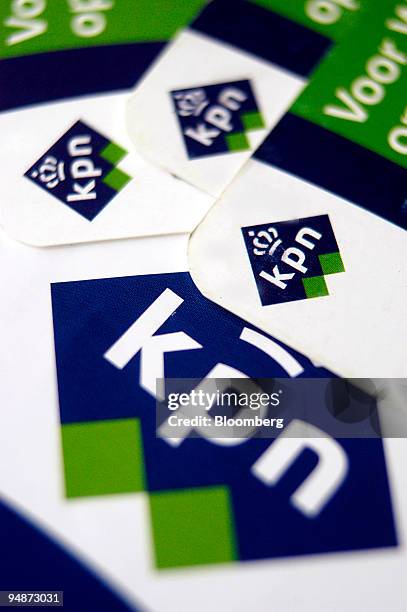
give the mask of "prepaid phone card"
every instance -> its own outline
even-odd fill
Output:
[[[397,492],[406,491],[403,448],[393,449],[387,464],[381,439],[337,440],[325,435],[308,440],[282,435],[273,440],[233,440],[233,445],[206,439],[181,439],[177,446],[155,436],[155,379],[160,376],[201,378],[221,368],[237,375],[293,378],[331,376],[326,370],[203,297],[185,270],[186,237],[173,236],[35,250],[0,235],[2,259],[1,284],[7,288],[0,305],[3,337],[1,404],[9,407],[0,414],[0,488],[14,506],[49,532],[121,596],[156,610],[248,610],[255,596],[257,610],[269,610],[271,597],[277,609],[324,610],[336,604],[339,609],[352,609],[361,598],[369,605],[397,606],[404,586],[405,552],[397,546],[407,499],[398,493],[393,504],[389,484]],[[294,583],[301,592],[301,603],[291,589]]]
[[[404,377],[407,373],[405,354],[406,336],[407,246],[405,232],[407,225],[406,191],[407,187],[407,132],[405,110],[407,59],[407,5],[390,0],[375,7],[368,24],[357,26],[349,40],[337,47],[319,68],[307,88],[271,133],[191,238],[189,252],[193,278],[202,292],[218,303],[322,362],[342,376]]]
[[[318,1],[246,0],[213,0],[190,26],[182,31],[164,51],[138,87],[128,105],[127,122],[130,135],[137,149],[157,164],[206,192],[218,197],[303,88],[315,67],[334,42],[341,39],[369,5],[369,1],[339,0]]]
[[[0,207],[0,221],[10,235],[26,243],[39,246],[191,231],[213,203],[213,199],[147,163],[134,151],[124,126],[124,111],[127,92],[132,88],[163,46],[161,42],[197,10],[199,2],[190,3],[189,9],[176,3],[170,12],[166,0],[155,1],[155,18],[151,17],[146,2],[118,2],[113,13],[106,10],[98,15],[107,28],[104,35],[73,40],[61,36],[59,50],[48,51],[56,44],[55,32],[65,32],[69,17],[83,24],[90,22],[90,13],[67,11],[63,3],[48,3],[41,18],[37,12],[45,3],[12,3],[13,10],[20,11],[16,17],[5,20],[7,37],[3,50],[14,51],[15,56],[0,60],[0,128],[2,136],[0,177],[3,185]],[[35,34],[39,19],[45,19],[50,26],[43,35]],[[118,40],[119,26],[124,20],[123,44],[106,44]],[[157,16],[165,12],[166,18],[160,22]],[[28,23],[29,13],[33,21]]]
[[[44,246],[141,236],[191,232],[213,204],[213,198],[150,164],[134,151],[124,126],[125,93],[110,93],[39,105],[0,115],[0,128],[3,138],[1,147],[4,158],[0,171],[0,178],[3,186],[1,204],[1,221],[5,230],[14,238],[34,246]]]

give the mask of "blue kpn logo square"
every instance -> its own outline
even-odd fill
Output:
[[[328,214],[300,219],[241,228],[262,305],[267,305],[326,296],[330,293],[325,276],[346,271],[343,262]]]
[[[171,94],[189,158],[195,158],[224,153],[250,150],[248,135],[249,131],[262,129],[266,127],[262,114],[259,110],[250,81],[246,80],[204,86],[174,91]]]
[[[152,557],[158,569],[225,563],[234,563],[299,555],[394,546],[397,542],[382,439],[335,439],[311,421],[293,419],[273,441],[254,437],[229,439],[208,437],[204,428],[186,427],[178,439],[169,435],[157,436],[156,408],[168,389],[156,384],[158,379],[191,378],[200,384],[205,379],[247,379],[253,385],[258,378],[297,377],[333,380],[331,372],[314,366],[308,359],[200,295],[188,272],[55,283],[51,289],[66,495],[70,499],[119,495],[143,495],[151,530]],[[326,414],[327,388],[323,384],[312,399],[312,414]]]
[[[127,155],[127,151],[99,133],[82,121],[78,120],[24,175],[47,192],[52,195],[90,221],[94,219],[101,211],[127,184],[132,178],[115,166]]]

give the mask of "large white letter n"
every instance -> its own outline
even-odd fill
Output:
[[[346,453],[337,441],[319,429],[309,424],[299,420],[293,420],[284,431],[253,465],[252,472],[267,485],[275,485],[299,456],[307,447],[318,455],[318,463],[310,474],[292,495],[290,501],[297,509],[309,518],[316,517],[341,486],[347,475],[349,462]]]

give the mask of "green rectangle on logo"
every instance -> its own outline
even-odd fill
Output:
[[[340,273],[345,271],[345,270],[341,255],[338,251],[337,253],[332,253],[321,255],[319,255],[319,259],[324,276],[325,275]]]
[[[165,568],[203,564],[229,562],[236,559],[236,548],[230,495],[228,487],[219,486],[191,489],[156,492],[151,493],[149,497],[156,562],[157,568]]]
[[[100,152],[100,156],[104,159],[109,162],[113,165],[115,165],[127,155],[127,151],[115,143],[111,142]]]
[[[119,419],[115,420],[67,424],[62,425],[62,437],[64,461],[66,491],[67,497],[79,497],[132,492],[138,492],[144,490],[144,462],[140,423],[138,419]]]
[[[250,111],[242,114],[241,119],[245,130],[247,131],[259,129],[264,129],[266,126],[261,112],[257,111]]]
[[[125,186],[132,178],[124,172],[117,168],[113,168],[103,179],[103,182],[114,190],[118,192],[125,187]]]
[[[236,152],[242,151],[246,151],[250,149],[250,145],[246,135],[244,132],[237,132],[226,135],[226,140],[229,151]]]
[[[329,292],[325,281],[324,276],[317,276],[313,277],[307,277],[302,279],[302,281],[307,298],[323,297],[329,295]]]

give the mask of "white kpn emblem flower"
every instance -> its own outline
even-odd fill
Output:
[[[273,227],[269,227],[268,231],[262,230],[258,231],[256,235],[254,231],[249,231],[248,234],[249,236],[254,237],[252,241],[253,247],[253,252],[255,255],[262,256],[266,254],[271,255],[273,254],[280,244],[282,244],[282,240],[278,238],[278,234],[277,230]]]
[[[179,115],[184,117],[200,115],[203,110],[209,103],[206,97],[205,89],[199,88],[175,94],[174,96],[178,110]]]
[[[31,178],[38,178],[48,189],[52,189],[58,185],[61,181],[65,180],[64,161],[59,161],[53,156],[47,156],[42,162],[40,166],[31,173]]]

